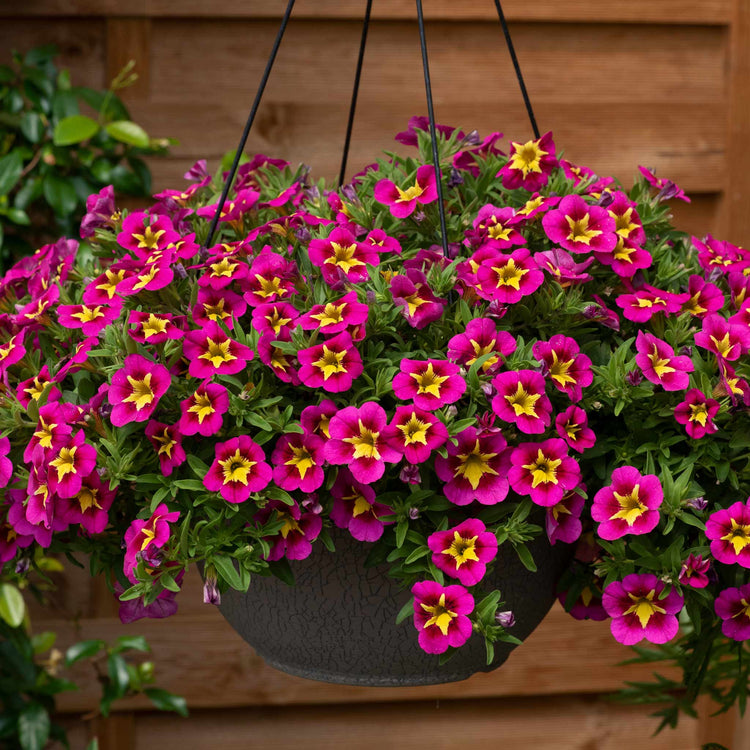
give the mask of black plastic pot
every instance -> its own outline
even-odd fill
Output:
[[[366,569],[363,564],[371,546],[353,540],[347,532],[334,531],[335,555],[318,543],[311,555],[305,560],[291,562],[297,585],[290,586],[273,577],[254,576],[247,594],[231,590],[223,594],[220,609],[225,618],[268,664],[285,672],[317,681],[369,686],[418,686],[462,680],[479,671],[491,671],[502,664],[515,646],[497,642],[494,662],[488,667],[483,639],[475,633],[443,667],[438,664],[438,657],[421,651],[411,617],[397,626],[394,618],[411,594],[388,577],[385,565]],[[498,588],[517,622],[509,632],[521,640],[527,637],[546,615],[555,598],[555,585],[570,559],[571,547],[559,543],[553,548],[542,538],[529,545],[539,571],[531,574],[521,563],[509,543],[500,547],[497,564],[487,583],[489,590]]]

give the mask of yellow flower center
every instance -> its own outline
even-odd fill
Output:
[[[127,380],[131,388],[131,393],[122,400],[126,403],[133,403],[138,411],[151,404],[154,400],[155,396],[151,387],[152,373],[145,373],[143,379],[137,379],[129,375],[127,376]]]
[[[263,298],[270,297],[274,295],[282,296],[286,295],[288,290],[281,286],[281,282],[280,278],[275,276],[270,279],[268,279],[259,274],[256,274],[256,279],[261,288],[254,293]]]
[[[322,355],[319,359],[312,363],[312,365],[322,371],[324,380],[327,380],[335,374],[347,371],[344,362],[347,352],[346,350],[338,351],[330,349],[324,343]]]
[[[447,609],[445,601],[445,593],[440,595],[439,602],[435,605],[428,605],[424,603],[420,603],[423,610],[432,616],[424,624],[424,629],[432,625],[436,625],[444,636],[448,634],[449,627],[452,620],[457,617],[457,613]]]
[[[289,446],[293,454],[293,457],[285,462],[285,465],[295,467],[299,473],[301,479],[304,479],[306,474],[309,469],[313,468],[316,464],[309,451],[305,446],[298,446],[291,445]]]
[[[471,452],[457,455],[460,463],[456,468],[454,474],[456,477],[463,476],[470,484],[472,489],[476,490],[485,475],[490,475],[497,476],[498,472],[489,465],[489,460],[496,457],[498,453],[482,453],[480,449],[479,439],[476,439],[475,444]]]
[[[532,473],[532,488],[536,488],[539,484],[558,484],[557,474],[557,470],[563,459],[552,459],[546,456],[541,449],[538,449],[537,457],[532,463],[522,466]]]
[[[410,419],[405,423],[397,425],[398,429],[402,432],[404,443],[407,445],[418,443],[425,445],[427,442],[426,438],[430,425],[418,419],[413,411]]]
[[[635,614],[638,618],[642,628],[645,628],[653,615],[657,613],[661,614],[665,614],[666,610],[653,601],[655,596],[655,590],[651,590],[645,597],[640,597],[628,592],[628,596],[633,603],[623,614]]]
[[[512,228],[503,225],[494,220],[496,222],[487,229],[489,237],[496,240],[508,240],[512,230]]]
[[[214,263],[209,266],[211,270],[211,277],[216,278],[226,277],[231,278],[238,266],[238,263],[230,259],[225,257]]]
[[[151,226],[147,226],[142,234],[135,233],[131,236],[138,240],[138,249],[144,249],[153,250],[157,248],[161,236],[165,234],[165,230],[158,230],[154,232]]]
[[[735,554],[739,554],[750,542],[750,525],[739,525],[735,519],[731,519],[731,529],[727,534],[721,537],[721,540],[730,542],[734,549]]]
[[[98,491],[97,489],[84,486],[78,494],[77,493],[76,499],[80,507],[81,511],[85,513],[88,510],[92,508],[101,509],[101,506],[98,501]]]
[[[50,448],[52,445],[53,432],[58,425],[55,423],[46,424],[43,418],[39,416],[39,423],[37,431],[35,431],[34,436],[38,441],[39,444],[44,448]]]
[[[399,197],[396,201],[397,203],[402,202],[408,202],[421,196],[424,192],[424,188],[422,187],[415,181],[414,185],[409,187],[405,191],[398,187],[396,187]]]
[[[166,331],[168,323],[166,319],[159,317],[150,312],[148,319],[142,323],[142,329],[145,339],[147,340],[152,336],[157,335]]]
[[[161,434],[156,433],[153,437],[159,444],[157,455],[166,454],[167,458],[171,458],[172,450],[177,443],[168,433],[168,428],[165,428]]]
[[[310,317],[318,321],[322,327],[338,324],[343,321],[343,311],[346,306],[346,302],[339,305],[329,301],[325,306],[322,312],[310,315]]]
[[[353,459],[365,458],[369,458],[380,461],[381,455],[378,449],[378,444],[379,432],[371,430],[364,425],[359,419],[359,426],[360,434],[349,438],[344,438],[343,441],[349,443],[354,446]]]
[[[557,352],[553,350],[552,353],[553,361],[550,367],[550,374],[551,378],[564,387],[567,384],[571,384],[575,385],[576,379],[569,374],[570,369],[574,363],[574,360],[568,360],[562,361],[558,359]]]
[[[616,214],[610,210],[609,214],[615,220],[616,228],[616,233],[623,238],[627,238],[634,231],[638,229],[638,225],[632,221],[633,208],[629,207],[623,214]]]
[[[524,178],[531,172],[541,173],[541,158],[549,153],[540,148],[539,141],[532,140],[522,144],[516,143],[512,143],[514,150],[510,162],[510,168],[522,171]]]
[[[638,518],[642,516],[648,509],[639,498],[640,487],[637,483],[633,488],[630,493],[623,495],[617,492],[613,492],[614,497],[619,505],[620,509],[611,516],[610,520],[620,519],[625,520],[628,526],[632,526]]]
[[[275,334],[278,335],[279,331],[288,323],[291,322],[291,318],[283,317],[278,309],[274,309],[272,313],[266,316],[266,319]]]
[[[409,375],[418,383],[418,394],[429,394],[439,398],[440,396],[440,387],[448,378],[448,376],[442,376],[435,373],[432,362],[430,362],[423,372],[414,372]]]
[[[425,304],[426,300],[420,297],[418,292],[415,292],[407,296],[403,297],[404,300],[407,304],[409,316],[413,317],[417,308],[424,304]]]
[[[207,345],[206,350],[197,358],[209,361],[215,369],[219,367],[224,363],[233,361],[238,358],[230,352],[231,340],[227,339],[224,341],[215,341],[209,337],[206,341]]]
[[[689,404],[690,412],[689,421],[698,423],[704,428],[708,419],[708,411],[705,403]]]
[[[508,286],[516,290],[520,290],[520,280],[530,271],[522,267],[516,267],[514,259],[509,259],[503,266],[491,266],[496,275],[496,288]]]
[[[603,233],[599,230],[589,229],[590,214],[586,214],[580,219],[576,220],[569,216],[565,217],[569,227],[570,231],[567,239],[571,241],[578,242],[586,245],[590,245],[590,241]]]
[[[354,503],[352,513],[353,517],[357,517],[364,514],[372,512],[372,505],[362,494],[358,493],[354,495],[343,498],[349,500],[354,500]]]
[[[470,342],[475,354],[471,359],[467,360],[466,364],[471,365],[479,358],[494,351],[495,351],[495,343],[492,342],[484,346],[480,346],[479,342],[472,339]],[[499,358],[498,356],[492,356],[487,359],[481,367],[483,372],[489,369],[498,362]]]
[[[83,323],[92,322],[104,316],[101,306],[97,306],[92,309],[85,305],[81,306],[81,311],[70,314],[72,317],[77,319]]]
[[[238,482],[247,486],[250,472],[257,462],[251,460],[240,453],[240,449],[238,447],[233,455],[223,460],[219,460],[219,466],[221,467],[225,484],[231,482]]]
[[[324,264],[332,264],[343,269],[344,273],[348,273],[353,268],[366,265],[363,261],[354,257],[357,250],[357,244],[347,245],[340,245],[335,242],[331,242],[331,247],[334,253],[325,259]]]
[[[213,414],[215,411],[213,404],[209,396],[205,393],[196,392],[193,397],[193,404],[187,409],[188,413],[196,413],[199,424],[202,424],[205,419]]]
[[[718,340],[711,334],[710,339],[713,343],[718,354],[722,357],[727,358],[731,353],[734,345],[730,341],[729,333],[726,333],[722,339]]]
[[[215,321],[222,320],[231,317],[229,312],[224,309],[225,305],[225,299],[221,298],[214,304],[210,304],[204,303],[204,314],[210,319]]]
[[[516,416],[526,415],[533,417],[538,417],[535,406],[542,394],[531,394],[526,391],[521,383],[519,382],[515,393],[505,395],[504,397],[508,403],[514,410]]]
[[[290,514],[278,511],[277,512],[280,520],[284,520],[284,524],[280,530],[281,535],[283,539],[286,539],[291,532],[297,532],[302,533],[299,525],[295,519]]]
[[[63,447],[56,458],[49,463],[57,470],[57,477],[58,481],[62,481],[67,474],[76,474],[75,461],[75,455],[77,451],[77,446],[71,447]]]
[[[125,278],[125,270],[120,270],[116,272],[109,270],[105,271],[106,280],[95,286],[96,289],[105,292],[110,300],[114,297],[117,285]]]
[[[649,356],[649,360],[654,371],[657,377],[660,378],[667,374],[675,372],[676,370],[668,364],[670,360],[667,358],[660,358],[657,347],[655,344],[652,352]]]
[[[458,531],[454,531],[454,538],[449,548],[442,551],[442,553],[451,557],[455,560],[457,570],[462,565],[468,561],[478,561],[476,550],[476,543],[478,536],[467,538],[460,535]]]

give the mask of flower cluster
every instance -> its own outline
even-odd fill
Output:
[[[243,166],[226,205],[211,203],[217,189],[203,167],[190,170],[188,190],[162,192],[151,207],[110,218],[86,217],[87,251],[64,239],[21,261],[0,280],[0,486],[0,561],[12,565],[34,546],[91,554],[99,570],[115,570],[132,584],[120,598],[142,600],[145,616],[169,612],[185,567],[197,560],[217,571],[210,602],[229,586],[245,589],[252,574],[278,570],[275,560],[300,560],[341,533],[381,547],[394,575],[411,587],[417,641],[428,653],[442,653],[474,638],[511,639],[513,619],[492,584],[499,545],[508,545],[532,568],[526,543],[539,535],[569,548],[573,563],[559,596],[573,616],[610,620],[613,637],[625,644],[678,642],[702,659],[701,632],[742,642],[750,638],[750,475],[747,457],[750,402],[750,252],[712,237],[689,237],[671,228],[667,199],[685,196],[646,170],[631,189],[558,158],[552,134],[500,150],[496,133],[485,142],[450,128],[440,128],[441,170],[435,169],[423,120],[416,118],[399,140],[422,149],[416,159],[391,156],[370,166],[339,192],[311,185],[305,170],[259,155]],[[437,180],[443,180],[448,236],[440,245]],[[219,211],[219,235],[206,247],[209,220]]]

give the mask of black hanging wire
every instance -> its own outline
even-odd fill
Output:
[[[294,5],[295,0],[289,0],[285,13],[282,20],[270,55],[243,132],[231,167],[223,188],[216,212],[210,225],[205,247],[210,247],[222,211],[230,189],[234,181],[245,146],[271,71]]]
[[[513,44],[508,26],[503,12],[500,0],[495,0],[495,4],[506,42],[514,67],[517,78],[534,134],[536,139],[540,139],[540,134],[534,114],[533,110]]]
[[[372,4],[372,0],[367,0],[367,3],[363,23],[361,39],[350,108],[346,134],[338,183],[339,189],[344,183],[355,113],[367,38]]]
[[[421,0],[416,0],[417,14],[425,84],[433,159],[438,197],[438,206],[440,221],[442,248],[445,257],[449,257],[445,211],[443,199],[442,183],[440,169],[434,111],[430,77],[424,23],[422,4]]]

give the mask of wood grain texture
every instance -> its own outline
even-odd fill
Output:
[[[144,18],[108,18],[106,22],[106,63],[108,80],[114,79],[123,68],[132,61],[136,64],[133,71],[138,77],[134,84],[119,92],[119,96],[128,104],[148,97],[150,85],[151,20]]]
[[[599,0],[537,0],[533,4],[522,0],[505,0],[503,7],[508,20],[524,20],[587,23],[603,22],[724,25],[730,22],[732,0],[619,0],[606,3]],[[50,16],[152,16],[183,17],[187,16],[224,17],[280,17],[286,5],[285,0],[224,0],[220,3],[208,3],[203,0],[184,0],[180,4],[167,0],[129,0],[128,4],[117,0],[36,0],[26,6],[4,5],[0,10],[0,16],[14,17],[31,15]],[[431,0],[425,10],[427,18],[441,18],[496,21],[497,17],[492,3],[485,0],[462,0],[459,7],[454,0]],[[300,0],[295,7],[294,18],[361,18],[364,12],[364,0]],[[375,18],[416,18],[413,5],[402,0],[382,0],[374,4],[373,14]]]

